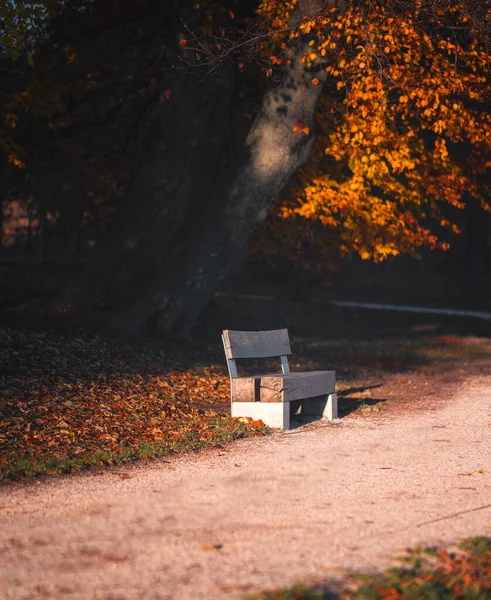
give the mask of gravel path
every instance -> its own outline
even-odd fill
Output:
[[[428,412],[387,419],[373,411],[362,417],[350,416],[334,424],[323,422],[265,438],[242,440],[222,450],[149,463],[0,488],[0,596],[1,600],[34,598],[103,599],[233,599],[255,590],[286,585],[308,575],[333,576],[338,568],[383,569],[404,548],[423,543],[448,542],[472,535],[491,535],[491,377],[474,380],[446,403],[428,407]]]

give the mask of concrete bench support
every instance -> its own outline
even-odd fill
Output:
[[[301,414],[314,415],[319,415],[330,420],[337,419],[338,417],[337,394],[333,393],[327,395],[325,398],[323,397],[312,398],[302,401],[301,408]]]
[[[282,402],[261,403],[261,402],[231,402],[231,417],[249,417],[255,420],[261,419],[270,428],[290,429],[290,404]]]

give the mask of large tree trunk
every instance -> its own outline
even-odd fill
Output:
[[[209,93],[198,92],[197,84],[188,73],[181,82],[183,88],[182,101],[187,110],[174,116],[176,132],[172,134],[162,129],[146,166],[130,190],[127,204],[120,221],[124,235],[117,235],[112,254],[118,275],[116,285],[110,279],[110,288],[123,296],[124,302],[115,302],[116,310],[111,321],[114,328],[134,333],[188,334],[222,278],[226,275],[258,222],[264,219],[270,206],[295,170],[307,160],[313,144],[313,122],[316,105],[326,77],[325,64],[317,62],[311,69],[299,61],[310,49],[309,42],[313,35],[294,39],[287,50],[289,65],[278,72],[249,133],[233,174],[217,176],[225,129],[224,114],[230,106],[230,83],[218,69],[198,84]],[[291,27],[298,26],[304,17],[316,18],[321,0],[300,0],[290,20]],[[93,267],[89,281],[102,281],[101,273],[107,273],[107,259],[102,255],[100,260],[103,270]],[[120,262],[130,262],[133,266],[121,277]],[[83,278],[76,291],[78,297],[85,284]],[[195,203],[198,198],[203,201],[198,211]],[[134,214],[139,201],[142,214]],[[303,131],[295,126],[303,123]],[[185,222],[185,228],[175,226]],[[189,206],[194,207],[190,218]],[[130,285],[134,293],[127,293]]]
[[[310,50],[309,38],[297,40],[289,50],[290,66],[282,73],[282,77],[265,96],[261,108],[247,138],[241,159],[233,177],[226,181],[221,181],[214,200],[199,217],[199,223],[190,224],[185,247],[181,246],[173,276],[160,279],[151,289],[128,309],[121,312],[113,322],[117,328],[135,332],[142,331],[155,332],[161,335],[176,334],[188,334],[219,283],[234,263],[256,224],[264,219],[271,204],[291,176],[308,159],[314,140],[312,132],[315,108],[326,76],[324,64],[316,64],[315,71],[300,63],[300,58]],[[316,17],[318,5],[316,1],[301,1],[291,18],[291,25],[297,25],[303,16]],[[298,132],[295,127],[299,122],[310,129]],[[317,86],[312,83],[313,76],[318,79]]]

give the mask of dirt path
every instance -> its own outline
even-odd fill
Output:
[[[0,599],[48,598],[91,599],[207,599],[239,598],[246,592],[289,584],[307,575],[331,576],[338,567],[371,569],[384,567],[404,548],[422,543],[448,542],[472,535],[490,535],[491,526],[491,376],[471,382],[443,407],[429,408],[428,412],[388,420],[371,412],[362,418],[348,417],[335,424],[324,423],[265,438],[243,440],[223,450],[94,473],[0,488]]]

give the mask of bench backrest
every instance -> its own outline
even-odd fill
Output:
[[[281,357],[282,369],[283,373],[289,373],[288,361],[286,357],[291,354],[291,348],[287,329],[263,331],[238,331],[226,330],[222,332],[222,338],[230,374],[231,377],[237,377],[237,371],[235,363],[235,359]]]

